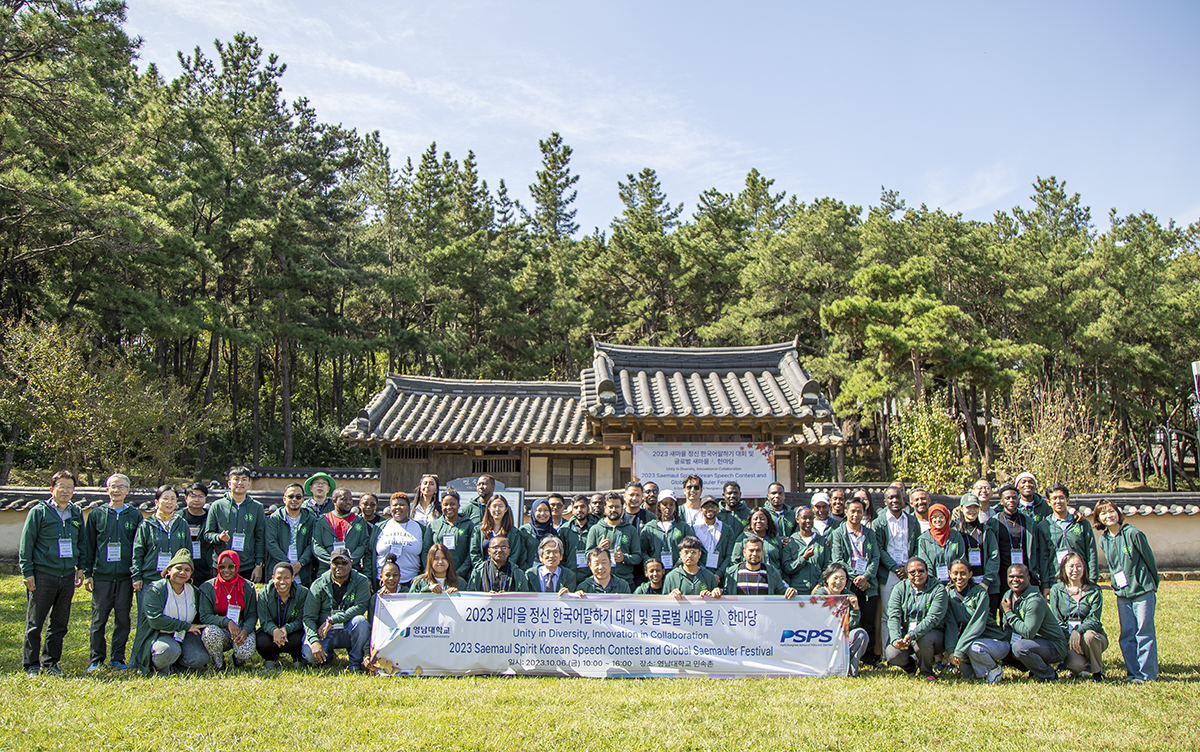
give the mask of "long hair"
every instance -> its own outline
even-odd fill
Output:
[[[505,510],[498,527],[494,523],[489,507],[491,502],[484,508],[481,522],[479,528],[480,532],[486,536],[496,532],[500,532],[506,535],[513,529],[514,525],[511,510],[505,498],[498,495],[493,497],[492,502],[498,499],[505,502]]]
[[[436,577],[433,572],[433,565],[436,553],[440,551],[443,555],[448,564],[445,579],[446,587],[459,588],[459,580],[450,550],[440,543],[435,543],[429,550],[424,571],[418,578],[430,583],[436,582]]]
[[[767,524],[766,533],[758,537],[767,538],[775,538],[778,534],[778,530],[772,517],[762,506],[753,510],[747,518],[747,521],[744,527],[744,531],[758,536],[759,534],[752,532],[751,523],[756,514],[764,517]]]

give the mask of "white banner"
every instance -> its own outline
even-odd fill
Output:
[[[768,485],[776,481],[773,443],[635,443],[632,451],[632,475],[643,482],[654,481],[663,489],[672,489],[682,500],[683,480],[687,475],[696,475],[703,480],[706,492],[720,498],[723,484],[735,480],[740,486],[744,498],[766,498]]]
[[[723,678],[845,675],[848,666],[844,620],[847,610],[844,596],[830,598],[734,597],[711,599],[634,595],[557,596],[539,593],[509,594],[458,593],[453,595],[407,594],[378,596],[371,639],[383,675],[435,675],[512,674],[618,678],[688,676],[694,675]]]

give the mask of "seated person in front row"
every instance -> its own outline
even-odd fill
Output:
[[[512,592],[529,592],[529,586],[524,572],[509,559],[511,552],[508,536],[498,535],[490,538],[487,547],[488,558],[476,565],[472,572],[466,588],[467,591],[495,593]],[[515,535],[520,535],[518,530]]]
[[[1056,665],[1065,659],[1068,646],[1065,629],[1038,589],[1030,586],[1030,571],[1025,564],[1013,564],[1008,569],[1009,592],[1004,595],[1001,601],[1001,623],[1012,632],[1011,643],[1011,661],[1029,671],[1031,675],[1042,681],[1052,681],[1057,677]]]
[[[217,560],[218,576],[199,586],[199,621],[207,625],[200,636],[216,669],[225,668],[224,652],[232,650],[234,664],[240,667],[255,654],[254,631],[257,624],[257,600],[254,586],[239,574],[240,560],[236,551],[227,550],[220,553]]]
[[[206,665],[209,657],[200,636],[204,628],[198,617],[198,590],[189,583],[194,568],[187,548],[178,551],[172,556],[164,573],[166,578],[148,584],[143,600],[143,610],[139,616],[134,645],[134,654],[143,672],[148,673],[151,667],[161,676],[169,676],[177,669],[196,670]]]
[[[664,581],[663,589],[674,597],[695,596],[720,598],[721,591],[715,575],[708,568],[700,566],[701,557],[704,552],[704,548],[699,539],[694,536],[687,536],[680,541],[679,546],[680,563],[667,574]]]
[[[437,594],[458,592],[459,586],[459,580],[453,562],[453,555],[449,548],[441,543],[434,543],[428,553],[424,571],[413,580],[409,592],[414,593],[427,592]]]
[[[849,575],[845,565],[839,562],[832,562],[823,572],[820,584],[813,589],[813,596],[845,596],[845,600],[837,605],[838,613],[844,608],[848,611],[846,625],[847,633],[846,638],[849,656],[849,664],[848,675],[853,677],[859,675],[861,659],[868,645],[868,635],[865,629],[861,628],[861,610],[857,596],[845,590],[849,580]]]
[[[302,658],[309,664],[326,664],[332,656],[332,651],[338,648],[347,649],[349,661],[347,672],[361,671],[361,665],[370,636],[370,628],[366,615],[370,599],[370,587],[367,577],[352,570],[352,562],[348,548],[338,547],[331,550],[329,571],[321,575],[313,584],[305,607],[303,620],[306,642],[302,648]]]
[[[275,566],[272,579],[257,597],[257,606],[259,625],[255,638],[257,650],[264,660],[263,669],[276,669],[279,655],[284,652],[290,654],[294,665],[300,664],[304,640],[303,617],[309,590],[294,581],[293,568],[289,562],[282,561]]]
[[[589,594],[631,594],[627,581],[613,575],[610,551],[597,547],[588,551],[587,558],[592,575],[580,583],[576,592],[578,595]]]
[[[634,590],[634,594],[645,595],[645,594],[662,595],[666,571],[661,560],[657,558],[647,558],[644,563],[643,570],[646,580]]]
[[[727,569],[723,593],[735,595],[783,595],[788,599],[794,598],[798,592],[793,588],[784,586],[779,572],[764,562],[764,540],[751,533],[742,540],[742,554],[740,563]],[[763,519],[760,509],[751,514],[752,519],[756,517]]]
[[[890,595],[886,613],[889,624],[889,636],[893,641],[885,647],[885,660],[889,665],[901,667],[910,674],[918,672],[927,680],[936,680],[934,657],[943,651],[945,638],[945,623],[948,611],[948,594],[940,582],[929,576],[928,566],[922,558],[914,556],[906,564],[907,579],[897,584]]]
[[[525,573],[532,592],[547,592],[562,595],[575,589],[576,581],[573,571],[561,566],[564,556],[563,552],[564,544],[557,535],[550,534],[541,538],[537,550],[540,563],[529,568]],[[548,505],[542,505],[548,510]]]

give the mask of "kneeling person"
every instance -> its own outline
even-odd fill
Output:
[[[370,628],[366,615],[370,599],[370,587],[367,577],[353,570],[350,552],[344,546],[332,549],[330,557],[330,569],[314,582],[305,606],[303,622],[306,642],[302,648],[302,658],[309,664],[325,664],[330,658],[334,649],[343,648],[348,650],[349,665],[346,670],[351,673],[361,670],[365,650],[370,637]]]
[[[256,634],[256,648],[264,660],[263,668],[268,669],[275,668],[280,653],[288,653],[296,665],[301,661],[304,638],[303,614],[309,593],[308,589],[295,582],[291,562],[281,561],[275,565],[271,581],[257,597],[259,628]]]
[[[192,559],[187,549],[181,549],[172,556],[165,570],[165,578],[150,583],[145,589],[142,612],[139,616],[134,646],[134,653],[143,672],[148,673],[151,668],[163,676],[168,676],[179,668],[190,670],[202,668],[208,661],[209,657],[201,637],[205,625],[198,621],[198,590],[189,583],[193,572]]]
[[[680,563],[667,574],[664,581],[663,589],[675,597],[698,595],[702,597],[720,597],[721,591],[715,576],[708,568],[700,566],[701,557],[705,550],[699,539],[694,536],[686,536],[679,543]]]
[[[940,582],[930,578],[926,561],[914,555],[906,564],[907,579],[897,584],[890,595],[887,611],[889,626],[889,637],[894,640],[885,647],[885,660],[890,665],[901,667],[910,673],[919,672],[924,679],[935,679],[934,657],[943,651],[945,636],[945,623],[948,607],[948,594]]]
[[[239,574],[240,562],[237,551],[227,550],[220,553],[217,560],[218,576],[199,586],[199,621],[207,625],[201,635],[204,645],[218,670],[225,667],[224,652],[232,650],[234,665],[240,667],[253,656],[255,649],[253,634],[257,619],[257,607],[255,589],[249,580]]]
[[[607,550],[596,547],[588,552],[587,559],[592,575],[584,580],[580,585],[576,593],[580,595],[587,594],[631,594],[627,581],[612,575],[610,555]]]
[[[1001,623],[1012,632],[1011,643],[1012,658],[1042,682],[1054,679],[1057,674],[1055,666],[1064,659],[1067,651],[1067,640],[1064,628],[1036,587],[1030,587],[1030,571],[1025,564],[1012,564],[1008,570],[1009,592],[1000,600]]]

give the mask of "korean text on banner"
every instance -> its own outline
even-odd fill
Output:
[[[743,498],[765,498],[770,484],[775,482],[774,445],[769,443],[650,443],[638,442],[633,445],[632,460],[632,475],[643,481],[656,481],[660,487],[682,492],[684,477],[694,474],[703,480],[707,491],[720,496],[722,484],[735,480],[741,487]]]

